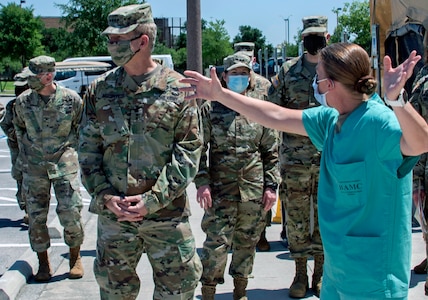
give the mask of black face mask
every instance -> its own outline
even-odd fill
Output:
[[[306,36],[303,41],[304,45],[304,48],[312,55],[316,55],[320,49],[322,49],[327,46],[326,45],[326,39],[324,36],[312,35],[313,34]]]

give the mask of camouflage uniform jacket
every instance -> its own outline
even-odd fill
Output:
[[[304,109],[320,105],[314,97],[314,92],[312,86],[313,79],[315,74],[311,74],[311,72],[305,68],[303,62],[304,56],[301,56],[285,62],[276,76],[272,78],[272,86],[269,91],[269,101],[277,104],[283,107],[294,109]],[[314,164],[319,166],[320,154],[310,141],[308,137],[286,133],[282,133],[281,154],[281,163],[303,165],[310,164]]]
[[[212,195],[223,200],[236,201],[261,201],[265,187],[274,186],[275,191],[279,179],[278,160],[278,138],[277,131],[263,127],[217,102],[205,102],[202,108],[204,135],[204,150],[202,154],[198,173],[195,179],[195,184],[197,188],[203,185],[210,185]],[[263,82],[256,82],[255,87],[246,93],[247,96],[267,100],[267,88],[259,85]],[[209,156],[207,154],[209,143]]]
[[[11,100],[7,103],[4,116],[0,120],[0,126],[6,135],[8,139],[8,144],[11,152],[14,151],[18,152],[18,146],[15,129],[13,123],[14,106],[16,101],[16,98]]]
[[[202,146],[202,140],[199,132],[200,126],[199,108],[192,102],[184,100],[184,94],[177,89],[182,86],[178,81],[182,76],[178,73],[163,66],[139,86],[120,66],[104,74],[93,82],[84,97],[85,109],[80,132],[79,158],[82,174],[82,182],[92,197],[90,211],[98,214],[110,212],[104,207],[106,195],[142,195],[148,214],[144,218],[156,219],[190,215],[189,205],[186,190],[196,174]]]
[[[428,64],[426,64],[418,73],[415,78],[410,99],[410,101],[414,107],[424,119],[428,122]],[[421,156],[418,162],[413,169],[414,181],[420,180],[426,192],[428,192],[428,171],[427,158],[428,154],[424,152]]]
[[[23,172],[27,172],[30,175],[43,175],[47,174],[51,179],[60,177],[77,172],[79,168],[76,149],[77,143],[78,127],[81,119],[83,108],[83,102],[79,95],[72,90],[56,85],[56,91],[54,97],[49,102],[45,103],[37,92],[29,89],[18,96],[15,105],[15,114],[13,118],[20,153],[19,156],[23,163]]]
[[[12,168],[11,173],[12,177],[16,179],[22,177],[21,170],[22,172],[22,164],[20,159],[18,159],[19,151],[18,142],[16,137],[16,133],[13,122],[14,108],[16,101],[16,97],[7,103],[4,116],[0,120],[0,126],[6,135],[7,137],[7,143],[10,151],[12,164]]]
[[[6,108],[4,112],[4,114],[0,120],[0,126],[6,135],[8,139],[12,141],[17,144],[16,135],[12,120],[13,120],[13,112],[14,108],[13,108],[16,101],[16,97],[7,103]]]

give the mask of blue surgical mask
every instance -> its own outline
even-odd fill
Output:
[[[326,107],[330,107],[327,102],[326,96],[328,92],[328,90],[326,93],[322,94],[319,93],[317,80],[317,76],[316,75],[313,81],[312,85],[314,92],[314,96],[317,101],[323,106]]]
[[[229,75],[227,85],[228,88],[233,91],[237,93],[241,93],[246,90],[249,84],[249,76],[247,75]]]

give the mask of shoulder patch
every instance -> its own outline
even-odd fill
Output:
[[[271,81],[272,85],[275,89],[279,86],[280,81],[278,75],[274,75],[276,76],[271,77]]]

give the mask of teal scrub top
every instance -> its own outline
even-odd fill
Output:
[[[403,158],[400,148],[400,140],[402,133],[397,119],[392,110],[385,106],[379,96],[375,94],[345,117],[339,115],[335,109],[322,107],[308,109],[303,111],[303,122],[309,137],[313,143],[322,153],[318,197],[319,221],[325,255],[324,272],[340,292],[348,295],[352,294],[376,298],[407,297],[410,275],[411,239],[411,191],[412,169],[418,158],[414,157]]]

